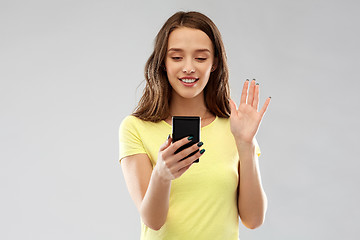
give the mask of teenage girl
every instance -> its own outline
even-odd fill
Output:
[[[198,12],[177,12],[167,20],[157,35],[154,50],[147,62],[145,68],[146,87],[135,111],[124,119],[120,126],[120,160],[127,187],[141,217],[141,239],[152,240],[164,239],[205,240],[232,240],[239,239],[239,217],[245,226],[252,229],[259,227],[264,221],[267,205],[267,198],[262,187],[258,161],[260,150],[255,137],[270,101],[270,96],[259,110],[259,84],[254,80],[244,82],[239,107],[230,99],[226,55],[220,33],[214,23],[206,16]],[[177,149],[190,141],[191,137],[172,143],[171,132],[172,116],[201,116],[201,141],[174,155]],[[184,160],[179,160],[195,151],[196,154]],[[199,163],[192,163],[199,158]]]

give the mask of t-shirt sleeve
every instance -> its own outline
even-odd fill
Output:
[[[255,152],[258,157],[260,157],[261,153],[261,151],[258,143],[256,139],[255,140]]]
[[[142,143],[139,132],[139,123],[137,123],[137,121],[136,117],[132,116],[127,116],[121,123],[119,129],[119,159],[120,163],[123,158],[132,155],[142,153],[146,153],[146,152]]]

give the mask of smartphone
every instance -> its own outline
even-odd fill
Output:
[[[201,124],[200,117],[186,116],[173,116],[172,119],[172,136],[173,140],[171,141],[175,142],[185,137],[187,137],[192,136],[193,138],[190,142],[182,146],[175,151],[175,154],[183,150],[184,149],[189,147],[196,143],[200,142],[200,134]],[[197,150],[180,160],[183,160],[195,154],[195,153],[199,151]],[[199,162],[199,159],[198,159],[193,162]]]

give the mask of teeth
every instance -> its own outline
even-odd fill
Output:
[[[192,83],[196,81],[196,79],[182,79],[180,80],[186,83]]]

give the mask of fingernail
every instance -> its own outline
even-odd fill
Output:
[[[196,145],[199,147],[201,147],[203,144],[203,142],[200,142]]]
[[[188,139],[189,141],[193,139],[193,136],[189,136]]]
[[[201,149],[200,152],[200,154],[203,154],[205,151],[205,149]]]

